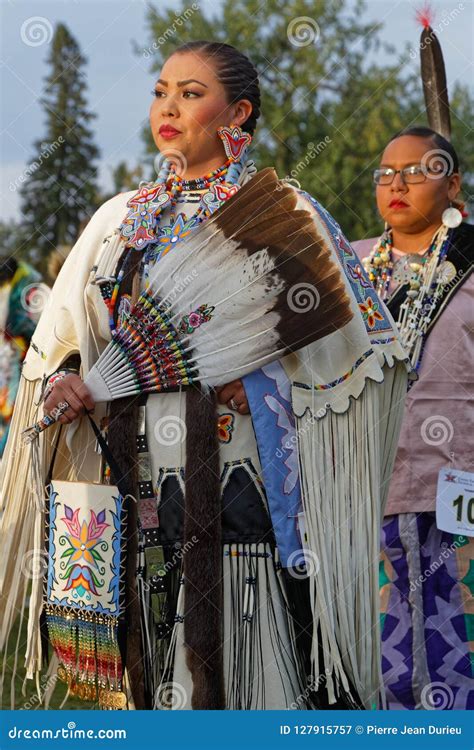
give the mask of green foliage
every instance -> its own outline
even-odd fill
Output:
[[[363,23],[361,19],[365,6],[363,0],[349,6],[346,0],[265,0],[224,0],[217,14],[205,15],[199,10],[189,13],[190,3],[182,0],[181,10],[174,11],[161,7],[151,7],[148,12],[149,42],[144,45],[152,74],[157,77],[163,62],[181,43],[201,39],[231,43],[250,57],[259,71],[262,93],[262,112],[253,141],[253,156],[260,167],[273,165],[280,176],[292,175],[335,216],[351,240],[380,233],[381,223],[376,211],[371,173],[391,136],[398,130],[411,124],[426,124],[419,73],[414,71],[408,48],[386,65],[377,64],[377,52],[380,48],[379,25]],[[456,87],[452,93],[453,117],[453,142],[461,151],[465,170],[465,194],[471,193],[474,174],[473,145],[465,148],[468,123],[472,121],[473,100],[466,88]],[[306,17],[308,31],[315,35],[312,43],[302,45],[304,28],[294,20]],[[147,126],[143,135],[148,154],[156,154],[156,149]],[[148,179],[157,176],[150,172]]]
[[[99,153],[93,141],[93,133],[89,124],[94,116],[87,108],[85,74],[83,69],[86,62],[75,40],[64,25],[58,24],[52,41],[48,61],[50,69],[41,103],[45,111],[46,125],[44,136],[36,141],[33,147],[34,155],[26,172],[27,178],[21,190],[21,198],[24,228],[27,232],[27,253],[43,267],[47,255],[58,246],[75,242],[81,225],[97,206],[96,173],[95,161]]]

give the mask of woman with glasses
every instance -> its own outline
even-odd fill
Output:
[[[451,143],[430,128],[412,127],[396,135],[385,148],[379,167],[374,172],[377,206],[386,228],[380,238],[353,243],[380,298],[385,302],[397,323],[417,378],[411,384],[383,523],[381,582],[383,672],[389,708],[427,708],[466,709],[474,705],[469,642],[473,640],[474,621],[472,543],[466,534],[474,527],[467,518],[460,520],[455,495],[441,490],[457,480],[460,494],[468,501],[460,471],[472,472],[472,444],[474,361],[474,278],[471,273],[474,247],[474,227],[464,222],[457,199],[461,182],[457,155]],[[441,517],[440,504],[450,509],[450,520]]]

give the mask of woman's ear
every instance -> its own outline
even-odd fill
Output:
[[[232,123],[240,126],[241,125],[246,122],[246,121],[252,113],[253,107],[249,100],[242,99],[237,102],[235,106],[234,114],[232,118]]]
[[[449,177],[448,192],[448,197],[451,201],[455,199],[461,189],[462,178],[460,173],[454,173]]]

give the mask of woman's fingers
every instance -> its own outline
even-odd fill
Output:
[[[66,403],[70,406],[57,420],[64,424],[69,424],[87,411],[93,411],[95,404],[93,398],[81,379],[78,375],[72,374],[62,379],[57,381],[48,397],[45,401],[44,406],[45,413],[52,414],[60,407],[60,404]]]
[[[221,404],[227,404],[228,407],[234,411],[237,411],[241,414],[248,414],[249,412],[247,397],[241,380],[236,380],[227,384],[216,390],[218,397],[218,402]]]
[[[236,385],[237,385],[239,381],[234,381],[225,385],[217,391],[217,399],[220,404],[226,404],[234,395],[237,389]]]
[[[86,411],[93,411],[95,407],[95,403],[89,391],[83,382],[81,380],[80,386],[76,390],[76,394],[83,404]]]

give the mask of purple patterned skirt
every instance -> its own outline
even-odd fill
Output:
[[[474,684],[472,678],[474,634],[474,566],[473,555],[474,539],[441,531],[436,527],[434,512],[391,515],[385,518],[382,529],[380,575],[382,646],[382,665],[388,709],[472,709],[474,705]]]

